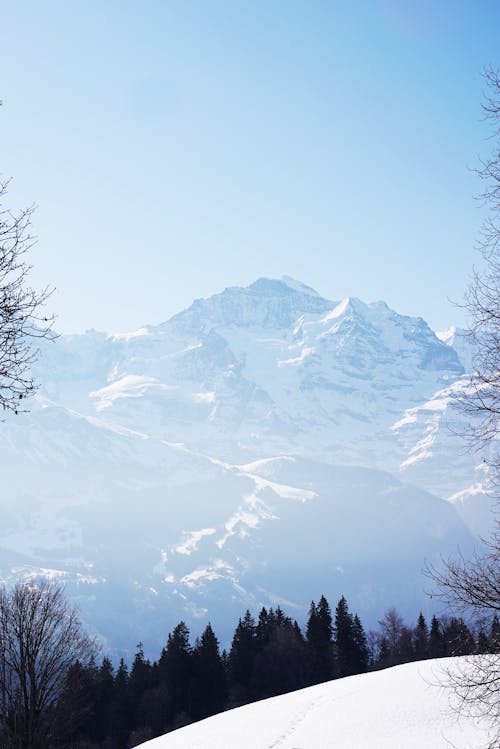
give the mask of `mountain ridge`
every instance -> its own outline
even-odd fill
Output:
[[[244,290],[234,287],[194,304],[158,326],[147,326],[131,334],[65,336],[43,347],[36,374],[42,385],[30,415],[7,420],[0,432],[0,464],[9,487],[1,503],[7,519],[0,536],[0,573],[5,580],[42,570],[62,578],[84,602],[85,614],[99,633],[123,649],[129,630],[119,631],[117,616],[128,607],[131,629],[140,621],[156,644],[162,616],[196,620],[209,616],[221,630],[246,608],[286,600],[303,612],[312,595],[346,593],[362,617],[380,617],[384,606],[398,605],[410,615],[411,602],[425,605],[419,577],[424,555],[432,561],[457,546],[472,549],[478,528],[477,458],[460,455],[446,428],[449,407],[448,388],[461,388],[468,377],[452,344],[440,340],[423,319],[399,315],[382,302],[368,304],[353,298],[330,302],[295,280],[259,279]],[[147,612],[154,612],[154,623],[143,622]]]

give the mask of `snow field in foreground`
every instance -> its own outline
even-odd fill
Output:
[[[251,704],[217,715],[142,744],[143,749],[455,749],[479,749],[487,744],[487,731],[478,722],[466,717],[458,717],[452,707],[450,690],[439,685],[446,683],[446,670],[456,669],[460,660],[463,668],[463,659],[447,658],[401,665],[381,671],[344,678]]]

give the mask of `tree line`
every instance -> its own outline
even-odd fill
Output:
[[[229,651],[221,651],[218,640],[210,624],[191,645],[189,628],[181,621],[170,634],[158,660],[152,662],[145,657],[142,642],[138,647],[130,669],[122,659],[116,670],[107,656],[99,666],[93,659],[87,666],[77,661],[68,672],[65,688],[61,696],[62,715],[74,715],[74,719],[65,721],[61,745],[68,749],[125,749],[162,734],[224,710],[326,681],[415,660],[498,651],[500,644],[500,628],[498,616],[470,627],[462,618],[433,616],[428,624],[421,612],[414,626],[408,626],[394,608],[389,609],[380,621],[377,630],[366,632],[358,616],[351,613],[346,598],[341,596],[333,613],[326,598],[322,596],[317,603],[311,602],[305,631],[280,608],[262,608],[256,618],[248,611],[238,621]]]

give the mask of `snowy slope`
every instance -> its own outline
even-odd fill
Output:
[[[266,749],[448,749],[479,749],[487,744],[487,728],[472,719],[458,716],[453,710],[449,691],[439,685],[446,682],[445,669],[456,669],[462,659],[449,658],[401,665],[382,671],[350,677],[326,683],[238,708],[191,725],[140,745],[148,749]]]

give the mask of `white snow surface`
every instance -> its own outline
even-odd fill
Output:
[[[401,665],[381,671],[340,679],[248,705],[217,715],[142,744],[143,749],[371,749],[480,749],[487,744],[487,727],[474,719],[458,715],[454,708],[451,691],[443,686],[446,682],[446,671],[463,666],[463,659],[449,658]]]

